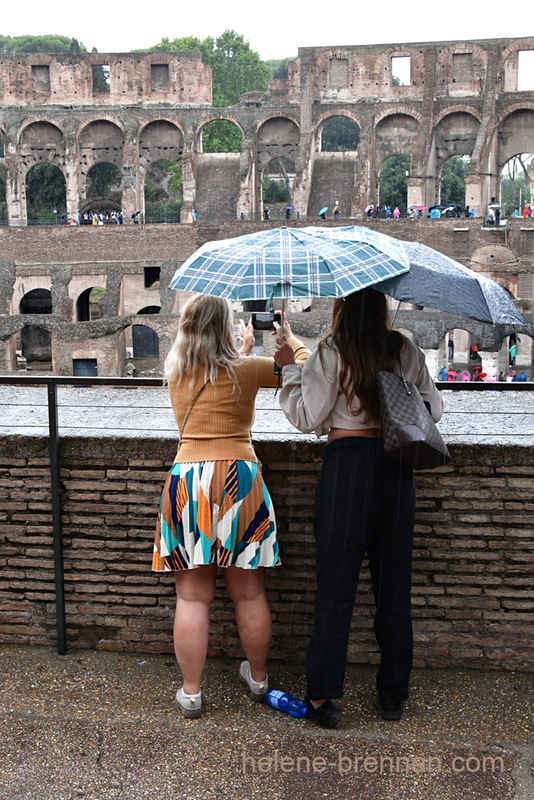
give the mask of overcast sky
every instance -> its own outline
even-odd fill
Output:
[[[525,30],[530,14],[519,6],[512,13],[496,0],[472,0],[460,3],[431,3],[426,0],[380,0],[372,2],[327,2],[315,0],[286,2],[261,2],[250,0],[203,0],[183,3],[160,0],[152,5],[144,0],[124,2],[105,0],[95,3],[79,3],[73,6],[27,0],[19,3],[3,3],[0,26],[1,35],[59,34],[78,39],[90,50],[95,46],[100,53],[125,52],[154,45],[164,37],[171,39],[192,35],[202,39],[209,35],[215,37],[227,29],[233,29],[242,35],[264,60],[296,55],[299,47],[484,39],[534,35],[534,30]]]

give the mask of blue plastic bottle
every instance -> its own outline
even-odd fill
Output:
[[[282,712],[287,713],[294,717],[299,718],[306,717],[308,713],[305,703],[301,700],[279,690],[268,690],[264,696],[264,702],[268,705]]]

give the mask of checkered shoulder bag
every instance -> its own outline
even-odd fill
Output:
[[[431,469],[445,465],[451,461],[449,452],[416,386],[405,378],[399,361],[401,375],[383,369],[378,373],[377,378],[380,403],[380,418],[385,452],[393,458],[414,469]]]

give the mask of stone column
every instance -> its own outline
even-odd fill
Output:
[[[484,195],[484,190],[483,186],[484,180],[483,176],[474,174],[472,175],[468,175],[465,179],[466,190],[465,203],[472,209],[474,208],[476,217],[485,217],[486,213],[486,205]]]
[[[7,170],[6,181],[6,200],[9,226],[22,226],[27,224],[27,217],[25,197],[22,191],[22,178],[15,146],[10,145],[6,140],[6,152],[5,158]]]
[[[237,219],[253,219],[257,210],[255,207],[255,157],[254,134],[248,132],[243,134],[241,152],[239,162],[239,168],[240,188],[236,205]]]
[[[413,178],[407,177],[407,207],[409,208],[414,205],[424,205],[423,198],[424,200],[424,189],[425,183],[423,178]]]
[[[79,161],[74,147],[67,146],[65,155],[64,170],[63,168],[66,184],[66,211],[70,214],[76,212],[82,204],[81,199],[79,168]]]
[[[138,184],[138,170],[137,149],[134,141],[126,141],[123,150],[122,175],[122,185],[123,189],[122,202],[122,208],[123,222],[126,224],[133,224],[132,214],[141,209],[141,199],[139,195],[141,188]]]
[[[432,378],[436,377],[441,365],[439,363],[439,350],[424,350],[425,355],[426,365],[429,373]]]
[[[374,119],[367,118],[362,121],[360,129],[360,141],[358,145],[351,210],[351,216],[357,218],[365,217],[365,208],[371,204],[378,206],[378,196],[377,177],[375,173],[374,154],[375,149],[374,136]]]
[[[482,362],[482,371],[487,373],[487,376],[485,380],[497,380],[499,372],[498,360],[498,353],[494,352],[479,352]]]

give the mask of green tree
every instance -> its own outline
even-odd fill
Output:
[[[205,125],[202,131],[202,149],[204,153],[217,153],[240,152],[242,144],[242,137],[240,129],[232,122],[228,120],[215,120]]]
[[[326,121],[322,129],[321,138],[321,152],[337,152],[357,149],[360,139],[360,131],[359,127],[355,121],[345,116],[338,116],[330,118]]]
[[[501,204],[505,206],[506,214],[513,214],[516,207],[522,213],[525,203],[531,203],[530,178],[528,172],[528,168],[532,158],[532,154],[521,154],[509,160],[506,166],[506,173],[503,172],[501,188]]]
[[[266,91],[271,73],[266,64],[260,60],[259,54],[251,49],[249,43],[245,41],[243,36],[232,30],[227,30],[216,39],[209,37],[203,40],[193,37],[170,40],[166,38],[149,50],[163,52],[182,52],[199,51],[202,56],[202,62],[212,68],[213,106],[224,107],[237,103],[242,94],[252,91]]]
[[[288,79],[288,65],[290,61],[294,60],[294,56],[281,59],[271,59],[264,62],[271,71],[271,77],[274,79]]]
[[[465,179],[469,171],[470,161],[470,156],[454,156],[447,160],[442,170],[441,177],[441,204],[445,206],[449,204],[455,204],[465,207]]]
[[[406,213],[407,207],[407,186],[406,175],[410,168],[410,157],[398,155],[389,158],[383,164],[380,171],[380,204],[392,207],[398,206],[402,214]]]
[[[111,187],[120,187],[121,183],[121,173],[118,167],[114,164],[107,162],[100,162],[92,166],[88,173],[87,190],[88,197],[107,197],[112,195]]]
[[[28,35],[14,37],[6,36],[0,36],[0,53],[87,53],[87,48],[76,39],[60,35],[44,35],[40,36]]]
[[[53,221],[56,217],[60,217],[62,212],[66,210],[66,184],[64,175],[58,167],[47,162],[37,164],[30,169],[26,177],[26,191],[28,219],[32,221]]]

